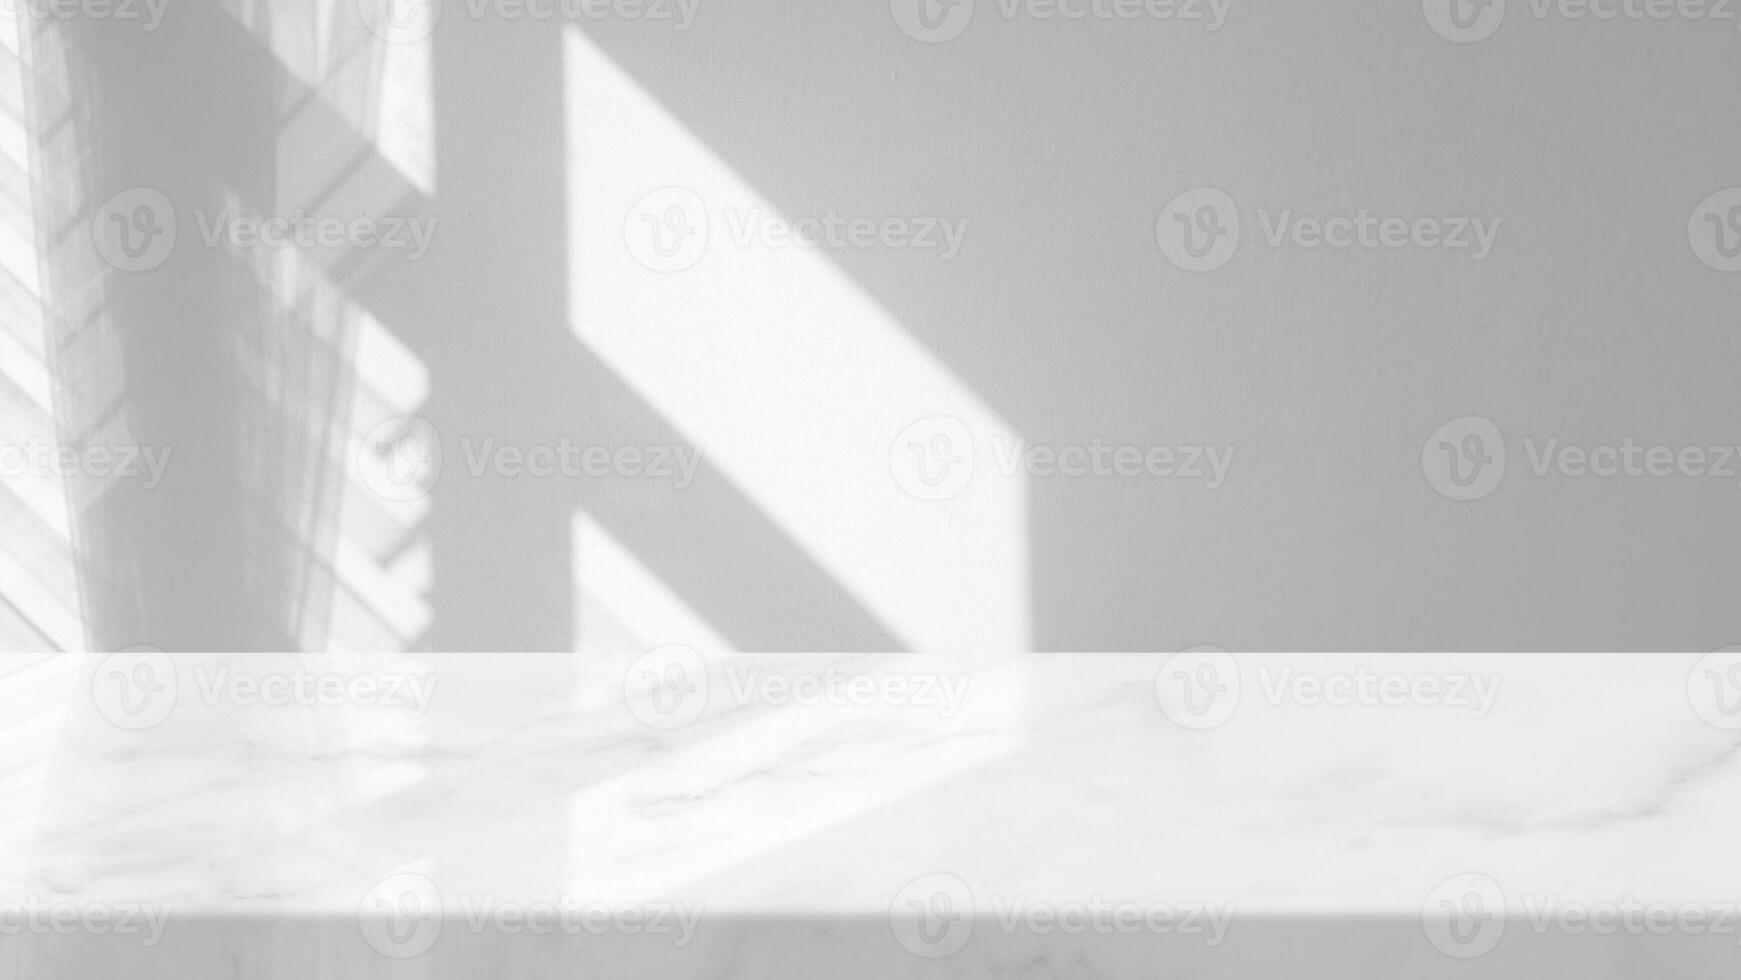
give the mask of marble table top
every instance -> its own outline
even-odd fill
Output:
[[[1741,654],[1153,654],[979,656],[714,655],[670,647],[639,655],[58,655],[9,659],[0,689],[8,736],[0,746],[0,946],[31,963],[126,963],[145,977],[245,948],[273,950],[249,975],[348,976],[445,975],[443,963],[500,963],[507,942],[524,970],[543,969],[542,941],[582,940],[591,965],[717,976],[723,955],[752,974],[781,969],[789,956],[829,957],[828,975],[1145,975],[1160,947],[1178,975],[1287,968],[1303,955],[1339,972],[1537,969],[1550,952],[1599,971],[1673,962],[1690,971],[1736,967],[1741,857]],[[100,922],[56,933],[52,909],[135,911],[134,946]],[[141,960],[155,909],[160,936]]]

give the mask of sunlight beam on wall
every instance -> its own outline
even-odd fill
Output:
[[[690,440],[797,544],[904,643],[915,650],[1021,650],[1029,647],[1025,485],[997,472],[989,445],[1012,442],[1010,427],[818,249],[738,244],[741,222],[779,212],[575,28],[567,33],[571,328],[608,366]],[[896,442],[915,422],[939,416],[958,420],[976,441],[977,466],[965,490],[947,501],[929,502],[908,494],[891,473]],[[658,272],[636,258],[666,264],[628,236],[644,233],[642,203],[651,192],[681,188],[654,208],[654,218],[709,226],[705,251],[683,271]],[[696,214],[673,214],[686,200]]]

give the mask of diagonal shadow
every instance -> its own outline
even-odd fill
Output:
[[[1151,206],[1156,191],[1153,170],[1132,161],[1176,161],[1175,131],[1255,146],[1268,137],[1219,124],[1227,99],[1209,90],[1221,52],[1213,35],[1182,24],[998,23],[998,5],[981,0],[969,33],[947,44],[926,45],[902,34],[885,3],[795,9],[776,0],[746,0],[726,10],[706,8],[687,33],[645,23],[601,21],[580,24],[592,42],[786,216],[942,217],[971,223],[961,253],[947,262],[928,252],[890,248],[830,248],[823,253],[1032,443],[1083,443],[1102,437],[1146,446],[1212,439],[1238,421],[1229,394],[1206,386],[1211,372],[1260,370],[1260,349],[1215,342],[1216,323],[1156,287]],[[1176,561],[1178,553],[1213,554],[1211,526],[1220,516],[1213,498],[1122,481],[1051,481],[1030,499],[1027,526],[1032,574],[1027,598],[1038,649],[1176,649],[1199,641],[1179,619],[1180,595],[1203,586],[1194,564]]]
[[[439,213],[441,229],[424,259],[357,257],[334,273],[350,297],[388,325],[430,370],[432,393],[425,414],[442,434],[453,463],[459,438],[526,447],[570,440],[609,446],[680,445],[686,440],[572,336],[568,326],[563,82],[560,33],[540,23],[475,25],[435,32],[434,98],[439,187],[433,201],[406,201],[411,213]],[[694,483],[680,491],[629,480],[581,482],[472,475],[451,464],[436,487],[428,527],[434,550],[433,624],[422,642],[429,649],[573,650],[574,578],[568,526],[576,508],[585,509],[722,634],[741,649],[890,651],[901,643],[704,457]]]
[[[1636,269],[1670,277],[1702,271],[1681,263],[1584,263],[1589,244],[1573,234],[1502,264],[1451,266],[1428,253],[1347,261],[1243,247],[1239,261],[1209,276],[1180,276],[1158,256],[1154,220],[1161,206],[1180,190],[1222,184],[1248,209],[1471,208],[1565,230],[1564,180],[1510,165],[1519,156],[1574,160],[1592,145],[1625,155],[1637,146],[1682,148],[1655,164],[1672,171],[1710,140],[1621,93],[1682,101],[1709,88],[1722,63],[1711,36],[1656,35],[1663,72],[1617,75],[1587,38],[1560,37],[1571,71],[1531,113],[1514,113],[1443,82],[1470,67],[1447,52],[1413,6],[1236,4],[1225,32],[1190,23],[1000,16],[1010,3],[977,0],[969,29],[948,43],[923,44],[901,33],[886,2],[798,6],[778,0],[743,0],[703,10],[685,34],[652,23],[594,21],[579,27],[648,93],[785,214],[944,215],[973,220],[965,251],[949,264],[890,249],[831,249],[828,256],[1031,442],[1238,446],[1237,478],[1222,489],[1127,481],[1050,481],[1030,498],[1031,617],[1039,650],[1175,650],[1209,641],[1241,649],[1507,649],[1506,643],[1584,650],[1687,643],[1729,629],[1718,612],[1734,578],[1666,563],[1647,576],[1595,543],[1566,560],[1563,541],[1585,536],[1572,525],[1518,532],[1508,546],[1516,578],[1489,576],[1493,544],[1437,530],[1420,497],[1414,427],[1494,381],[1466,347],[1470,319],[1501,317],[1507,276],[1572,284],[1585,322],[1607,323],[1619,308],[1649,319]],[[1661,588],[1655,607],[1685,612],[1650,625],[1603,600],[1570,607],[1547,641],[1534,582],[1593,566],[1627,567],[1604,583],[1612,597]],[[1614,210],[1638,218],[1640,241],[1677,229],[1685,203],[1664,180],[1650,209],[1628,199]],[[1527,58],[1487,63],[1494,93],[1537,82]],[[1626,111],[1626,127],[1581,114],[1592,86]],[[1667,540],[1682,533],[1669,508],[1637,514]],[[1446,594],[1491,610],[1493,616],[1444,615]],[[1701,297],[1704,322],[1718,322],[1708,283],[1676,293]],[[1519,640],[1496,640],[1496,618]]]

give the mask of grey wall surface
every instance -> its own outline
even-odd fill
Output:
[[[1725,7],[1624,0],[1583,5],[1246,0],[1158,3],[700,1],[686,27],[576,3],[547,20],[472,13],[451,0],[427,42],[436,190],[380,192],[394,213],[440,215],[440,234],[425,261],[342,255],[323,271],[428,367],[430,396],[415,412],[439,429],[547,445],[573,434],[607,445],[682,443],[686,435],[576,337],[568,213],[579,209],[564,152],[579,140],[564,115],[564,33],[577,31],[782,215],[945,216],[968,229],[951,259],[916,261],[911,249],[874,246],[817,250],[1018,436],[1039,447],[1213,447],[1234,453],[1224,479],[1029,472],[1020,524],[1025,645],[1056,650],[1710,650],[1741,638],[1741,388],[1741,259],[1741,152],[1741,25]],[[444,442],[450,473],[432,491],[426,524],[428,620],[400,639],[426,649],[580,649],[570,517],[583,509],[737,650],[875,650],[930,645],[861,598],[762,501],[709,459],[685,491],[616,481],[577,492],[514,477],[451,478],[458,447]],[[161,395],[245,403],[221,378],[244,361],[207,334],[193,347],[141,347],[127,355],[127,384],[201,465],[114,548],[155,556],[102,642],[136,642],[195,649],[252,643],[300,627],[233,622],[307,594],[298,563],[334,551],[328,522],[308,517],[294,546],[245,530],[250,507],[227,507],[217,538],[196,534],[215,468],[241,471],[236,481],[304,480],[319,452],[261,446],[278,429],[186,421]],[[276,35],[264,8],[195,14],[174,6],[158,31],[129,42],[146,54],[97,69],[99,93],[214,85],[223,98],[129,106],[183,135],[213,131],[196,174],[166,145],[155,176],[90,179],[88,207],[129,183],[176,181],[193,197],[259,193],[261,209],[302,205],[283,192],[301,170],[371,167],[343,140],[296,143],[211,114],[306,102],[292,70],[269,71],[262,37],[289,38],[299,17],[275,3]],[[169,584],[185,566],[188,586],[261,582],[215,616]],[[166,266],[184,296],[237,272],[209,261]],[[1220,250],[1199,261],[1182,249],[1180,216],[1199,234],[1219,228]],[[1324,221],[1352,247],[1314,246],[1313,226],[1273,229],[1284,216]],[[208,379],[185,389],[175,363],[189,349]],[[117,24],[103,24],[71,43],[109,51]],[[332,398],[312,430],[343,429],[344,398]],[[756,321],[721,305],[719,329],[754,333]],[[343,383],[297,374],[309,403]],[[203,320],[248,315],[231,291]],[[218,73],[198,83],[173,69],[188,58]],[[234,554],[252,554],[257,576],[227,575]],[[88,554],[106,575],[138,563]],[[1562,446],[1595,453],[1599,476]],[[794,444],[794,467],[821,450]]]

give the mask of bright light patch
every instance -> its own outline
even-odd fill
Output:
[[[709,460],[875,617],[914,650],[1023,650],[1029,646],[1025,487],[1022,479],[998,473],[989,447],[1016,434],[818,249],[737,244],[727,217],[778,211],[574,28],[567,37],[571,326],[578,337],[686,437],[703,447]],[[915,422],[942,416],[959,422],[978,444],[978,464],[959,494],[942,501],[922,501],[903,488],[891,471],[898,440]]]

